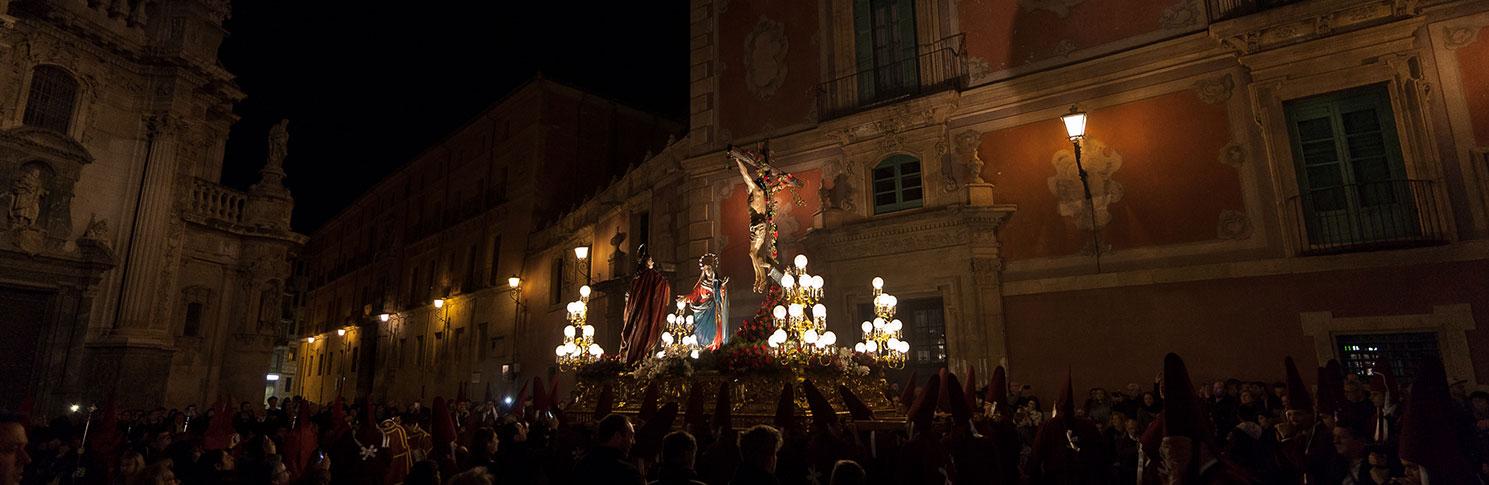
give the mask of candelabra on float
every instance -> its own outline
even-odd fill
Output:
[[[700,348],[695,334],[696,328],[694,323],[695,317],[690,314],[686,314],[688,307],[686,298],[679,298],[676,303],[677,311],[673,314],[668,314],[666,318],[667,325],[661,336],[662,345],[660,350],[655,354],[657,358],[687,356],[694,359],[699,358]]]
[[[821,302],[824,284],[822,276],[806,273],[807,259],[804,255],[797,255],[794,260],[794,267],[787,268],[781,280],[782,298],[788,304],[775,306],[771,313],[777,330],[766,340],[769,346],[781,360],[791,363],[805,363],[815,357],[829,355],[836,338],[835,333],[826,329],[826,307]]]
[[[854,345],[855,352],[864,353],[886,367],[897,369],[905,367],[910,344],[901,338],[903,323],[895,317],[897,302],[897,297],[883,292],[884,279],[876,276],[872,281],[874,297],[873,301],[874,305],[875,319],[861,324],[865,340]]]
[[[591,292],[590,286],[585,285],[580,288],[580,299],[572,302],[567,305],[569,325],[564,328],[564,343],[555,348],[559,367],[569,370],[575,369],[594,362],[602,356],[604,351],[594,340],[595,330],[593,326],[587,324],[587,302]]]

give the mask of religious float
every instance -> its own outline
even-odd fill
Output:
[[[910,346],[902,337],[903,323],[895,318],[896,298],[885,292],[883,278],[872,279],[874,319],[860,323],[861,337],[848,348],[827,325],[828,314],[824,299],[824,275],[810,273],[808,256],[797,254],[788,265],[782,265],[776,239],[774,191],[799,188],[796,178],[769,165],[766,148],[757,152],[730,147],[727,153],[747,183],[750,215],[750,256],[755,275],[752,290],[763,296],[759,308],[726,338],[723,328],[728,320],[728,278],[717,276],[718,256],[709,253],[699,259],[700,280],[688,294],[675,296],[642,247],[637,270],[627,293],[619,351],[610,355],[594,341],[595,329],[587,321],[590,288],[580,287],[580,299],[569,303],[563,343],[554,349],[560,369],[576,380],[567,419],[588,421],[608,412],[647,417],[661,403],[673,402],[697,409],[707,402],[717,415],[717,406],[729,406],[730,426],[740,428],[773,422],[784,400],[791,400],[794,414],[809,421],[828,410],[810,405],[808,394],[822,395],[831,405],[835,420],[850,416],[861,425],[902,426],[904,412],[886,395],[885,371],[904,368]]]

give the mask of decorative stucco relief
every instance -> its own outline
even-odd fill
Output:
[[[1445,28],[1444,33],[1445,37],[1444,44],[1446,48],[1451,50],[1460,48],[1468,45],[1474,42],[1482,28],[1477,26]]]
[[[1235,240],[1244,240],[1250,237],[1252,230],[1249,220],[1243,211],[1226,209],[1222,211],[1219,216],[1217,227],[1217,236],[1220,239]]]
[[[967,70],[969,82],[974,85],[979,84],[988,78],[991,74],[993,70],[990,64],[986,59],[975,56],[967,56],[964,62]]]
[[[1218,104],[1227,101],[1232,95],[1234,88],[1234,81],[1231,74],[1226,74],[1219,77],[1199,80],[1194,83],[1194,88],[1202,101],[1208,104]]]
[[[745,38],[746,85],[749,91],[759,99],[767,99],[774,95],[776,91],[784,82],[787,72],[786,58],[789,46],[783,23],[761,16],[754,28]]]
[[[858,189],[853,181],[858,179],[860,172],[859,163],[847,162],[839,158],[828,163],[824,172],[821,193],[823,209],[835,208],[851,211],[856,208],[855,199],[858,193]],[[827,183],[828,179],[832,181],[830,189]]]
[[[1057,174],[1047,179],[1048,188],[1058,201],[1057,211],[1062,217],[1069,218],[1078,228],[1088,231],[1106,226],[1111,218],[1109,207],[1123,198],[1123,185],[1112,178],[1122,165],[1123,156],[1096,139],[1088,138],[1084,143],[1082,165],[1086,168],[1093,202],[1088,206],[1072,151],[1067,149],[1055,153],[1051,162]],[[1094,206],[1096,228],[1092,227],[1091,207]]]
[[[1219,153],[1218,161],[1223,164],[1235,168],[1239,168],[1245,163],[1246,155],[1244,148],[1239,143],[1231,142],[1221,149]]]
[[[1203,25],[1205,21],[1205,14],[1204,5],[1198,0],[1180,0],[1166,9],[1160,14],[1159,24],[1162,29],[1178,29]]]
[[[1081,4],[1085,0],[1019,0],[1018,3],[1022,10],[1030,12],[1041,10],[1045,10],[1053,13],[1062,18],[1066,18],[1070,14],[1070,10],[1075,6]]]
[[[969,130],[956,135],[954,141],[958,153],[961,157],[968,174],[968,184],[983,184],[987,183],[982,176],[982,171],[985,164],[980,158],[979,149],[981,141],[981,133],[973,130]]]

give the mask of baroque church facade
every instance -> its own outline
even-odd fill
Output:
[[[276,340],[283,338],[289,309],[283,303],[291,259],[305,239],[288,227],[293,200],[282,182],[287,133],[283,122],[270,133],[270,153],[259,182],[245,192],[221,185],[223,151],[230,127],[237,119],[231,108],[245,96],[216,58],[230,6],[228,0],[0,0],[0,208],[0,389],[6,389],[0,407],[54,414],[74,403],[102,405],[110,397],[126,408],[209,403],[219,398],[260,401]]]
[[[1337,359],[1360,374],[1386,360],[1404,380],[1417,358],[1441,358],[1450,377],[1476,389],[1489,379],[1489,290],[1489,68],[1489,3],[1470,0],[838,0],[798,1],[692,0],[688,134],[606,183],[577,207],[504,238],[500,275],[517,277],[504,300],[442,291],[440,303],[417,297],[358,314],[357,309],[434,280],[460,279],[465,266],[450,263],[402,273],[368,298],[351,283],[311,286],[312,325],[301,341],[301,382],[314,400],[370,394],[397,399],[518,394],[533,376],[558,376],[553,353],[581,284],[591,285],[588,319],[607,353],[618,352],[621,310],[637,244],[644,241],[679,295],[697,282],[699,257],[719,254],[737,320],[751,316],[762,297],[751,292],[746,185],[723,151],[769,140],[773,164],[805,184],[779,194],[776,219],[783,258],[806,253],[813,273],[824,275],[829,327],[845,342],[857,341],[877,275],[899,300],[914,368],[1008,367],[1012,379],[1048,396],[1068,367],[1078,386],[1117,386],[1149,380],[1166,352],[1178,352],[1206,377],[1276,381],[1289,354],[1306,367]],[[352,326],[378,339],[357,365],[324,366],[305,357],[346,355],[334,330]],[[1082,177],[1062,119],[1074,105],[1087,114]],[[311,244],[352,249],[357,231],[317,233]],[[386,375],[431,369],[416,386],[392,385]],[[462,249],[429,246],[424,256],[437,262]],[[348,260],[335,250],[311,259]],[[335,380],[367,382],[367,386],[330,386]],[[448,224],[445,235],[474,230]]]

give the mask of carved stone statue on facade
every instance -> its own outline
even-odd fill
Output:
[[[268,157],[266,162],[265,171],[272,170],[282,170],[283,162],[287,155],[287,148],[288,136],[287,127],[289,122],[287,119],[283,119],[271,128],[268,137]]]
[[[617,277],[626,273],[627,269],[627,253],[623,251],[622,246],[628,234],[617,229],[616,233],[609,241],[613,248],[608,260],[612,277]]]
[[[105,247],[110,247],[111,231],[106,219],[99,219],[95,216],[90,221],[81,239],[86,240],[93,241]]]
[[[12,185],[10,193],[9,215],[12,226],[23,228],[33,228],[37,226],[45,198],[48,192],[44,185],[44,175],[40,167],[33,165],[23,166]]]

